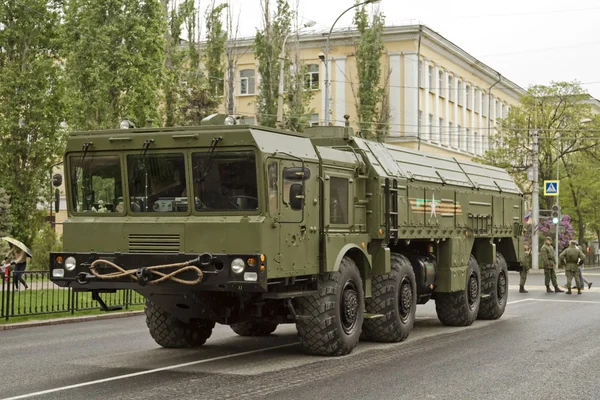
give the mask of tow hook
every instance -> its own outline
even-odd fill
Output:
[[[91,274],[89,274],[85,272],[80,272],[77,276],[76,278],[78,283],[82,285],[84,285],[88,283],[92,280],[95,279],[95,276]]]
[[[147,285],[150,281],[152,274],[145,266],[144,268],[140,268],[136,270],[135,274],[137,278],[138,283],[142,286],[143,286]]]

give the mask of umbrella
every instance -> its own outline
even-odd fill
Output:
[[[22,250],[31,258],[32,258],[32,254],[30,249],[21,242],[20,241],[10,237],[2,237],[1,239],[16,246]]]

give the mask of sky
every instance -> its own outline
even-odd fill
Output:
[[[578,81],[594,97],[600,99],[600,2],[596,0],[573,0],[569,2],[554,0],[425,0],[419,1],[381,0],[379,7],[386,17],[386,25],[424,24],[525,89],[533,84],[548,84],[552,81]],[[298,7],[298,14],[302,19],[316,21],[314,31],[328,31],[335,20],[344,10],[354,4],[354,0],[290,0],[290,4]],[[260,0],[230,0],[235,14],[240,13],[240,31],[242,36],[252,36],[261,25]],[[349,12],[336,23],[336,28],[352,26],[352,12]]]

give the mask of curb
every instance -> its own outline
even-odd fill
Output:
[[[12,330],[16,329],[45,326],[66,324],[111,319],[123,318],[144,315],[144,310],[139,311],[117,312],[110,314],[105,314],[76,317],[69,317],[46,320],[30,321],[18,323],[0,325],[0,331]]]

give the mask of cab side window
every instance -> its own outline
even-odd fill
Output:
[[[268,163],[267,171],[268,173],[268,191],[269,207],[269,211],[272,216],[277,215],[279,210],[279,200],[278,196],[279,190],[279,184],[278,163],[274,161]]]
[[[347,178],[331,177],[330,180],[330,191],[329,195],[330,205],[330,224],[348,224],[348,212],[349,196],[348,192],[349,182]]]

